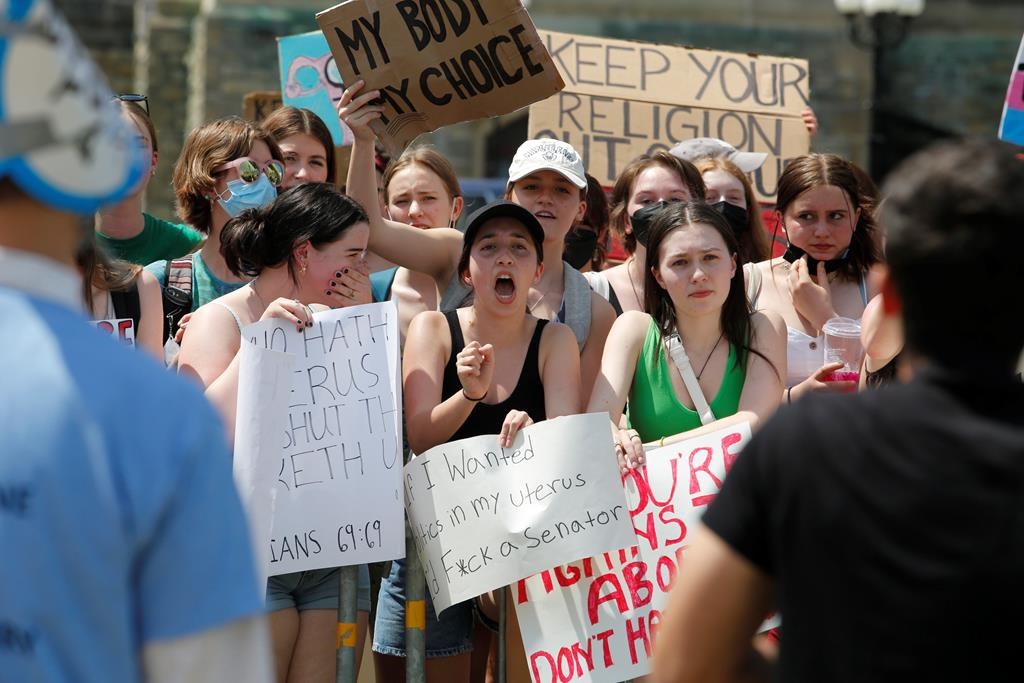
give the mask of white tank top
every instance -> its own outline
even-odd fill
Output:
[[[824,363],[823,336],[813,337],[800,330],[787,326],[787,375],[786,386],[790,387],[798,384],[816,372]]]
[[[813,337],[800,330],[787,326],[787,388],[798,384],[812,375],[824,364],[824,335]],[[744,274],[747,282],[748,298],[755,309],[761,286],[761,273],[751,264],[744,264]],[[859,284],[863,305],[867,305],[866,281],[862,275]]]

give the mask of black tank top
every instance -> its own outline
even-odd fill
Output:
[[[499,434],[509,411],[514,409],[526,412],[535,423],[546,419],[544,395],[539,366],[539,348],[543,330],[548,321],[538,318],[515,388],[506,400],[496,404],[477,402],[473,410],[449,441],[489,434]],[[457,374],[456,357],[465,345],[457,311],[448,311],[444,313],[448,322],[452,343],[451,353],[444,370],[442,401],[463,389]]]

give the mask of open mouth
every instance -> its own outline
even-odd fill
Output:
[[[553,212],[545,210],[541,210],[534,214],[536,218],[541,219],[555,219],[556,217]]]
[[[499,275],[496,279],[494,288],[497,299],[502,303],[513,303],[516,297],[516,288],[515,283],[510,275]]]

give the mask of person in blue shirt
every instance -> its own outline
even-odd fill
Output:
[[[27,0],[0,6],[0,75],[0,263],[0,377],[0,548],[0,675],[5,681],[66,682],[272,681],[270,655],[246,521],[231,478],[231,463],[220,422],[197,389],[90,326],[82,310],[81,277],[73,267],[75,250],[93,228],[88,217],[105,203],[119,200],[137,183],[142,165],[128,131],[123,128],[102,78],[48,0]]]

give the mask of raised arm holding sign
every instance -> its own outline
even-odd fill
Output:
[[[564,85],[520,0],[446,0],[442,2],[408,0],[380,4],[366,0],[350,0],[317,14],[317,20],[329,44],[342,80],[347,84],[363,79],[368,89],[379,90],[383,109],[381,119],[373,124],[380,140],[395,156],[417,136],[449,124],[508,113],[558,92]]]

